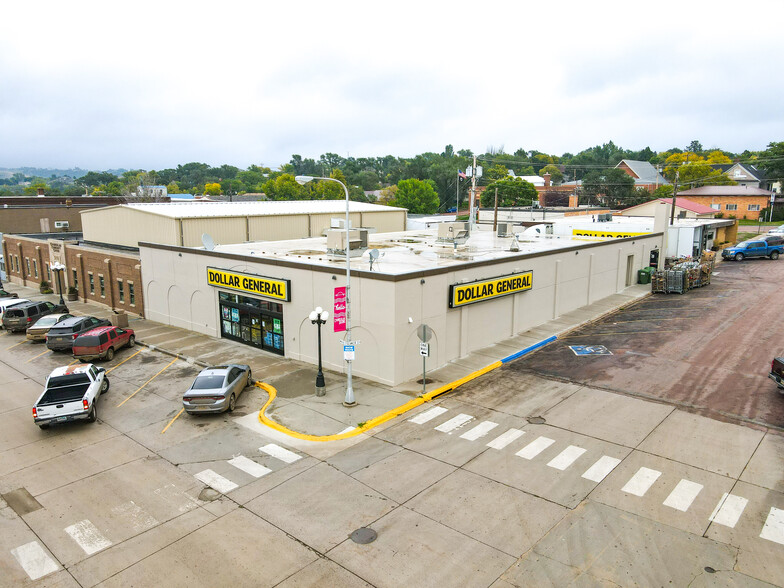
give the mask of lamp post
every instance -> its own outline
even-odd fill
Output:
[[[349,194],[348,189],[344,183],[336,179],[327,177],[301,176],[296,176],[295,180],[300,184],[303,185],[315,179],[320,180],[336,182],[342,187],[345,193],[346,208],[345,217],[345,224],[346,238],[345,242],[346,270],[346,332],[344,345],[355,345],[351,338],[350,283],[350,239],[349,228],[350,224],[349,215]],[[352,360],[346,360],[347,364],[347,388],[343,405],[347,407],[352,407],[357,405],[354,396],[352,382]]]
[[[59,305],[66,305],[62,295],[62,290],[61,275],[66,266],[58,262],[54,262],[51,266],[52,271],[54,271],[57,279],[58,291],[60,296]]]
[[[325,382],[322,367],[321,326],[327,322],[330,313],[317,306],[315,310],[310,312],[309,316],[311,323],[317,325],[318,335],[318,369],[315,386],[315,392],[316,396],[325,396]]]

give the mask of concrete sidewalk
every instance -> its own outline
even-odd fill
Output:
[[[357,406],[348,409],[342,405],[346,386],[346,374],[325,371],[326,395],[318,398],[314,395],[316,367],[310,364],[277,356],[230,340],[216,338],[129,315],[129,325],[136,333],[138,343],[200,366],[234,363],[249,364],[255,378],[275,387],[279,394],[266,413],[269,418],[294,431],[311,435],[332,435],[366,422],[405,403],[423,393],[421,375],[394,388],[354,376],[353,385]],[[596,320],[649,294],[650,285],[633,285],[623,291],[568,313],[517,335],[471,353],[427,374],[427,392],[467,376],[476,371],[551,337],[562,335],[582,325]],[[89,302],[76,301],[66,303],[73,314],[110,318],[116,314],[104,306]],[[35,289],[6,282],[5,289],[27,299],[58,301],[57,295],[42,295]]]

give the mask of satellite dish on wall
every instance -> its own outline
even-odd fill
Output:
[[[211,251],[215,249],[215,244],[212,237],[208,233],[203,233],[201,239],[205,249]]]
[[[370,260],[370,271],[373,271],[373,263],[379,258],[380,254],[380,252],[376,249],[371,249],[368,253]]]

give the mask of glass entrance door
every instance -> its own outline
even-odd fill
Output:
[[[284,355],[284,347],[282,305],[227,293],[221,292],[219,306],[221,329],[222,336],[278,354]]]

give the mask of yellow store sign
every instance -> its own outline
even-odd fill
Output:
[[[209,285],[233,290],[286,302],[290,301],[290,280],[280,280],[253,275],[222,270],[214,268],[207,268],[207,280]]]
[[[596,231],[592,230],[572,229],[573,236],[595,237],[604,238],[624,238],[650,234],[645,232],[641,233],[637,232],[628,232],[606,231]]]
[[[449,301],[449,307],[454,308],[477,302],[483,301],[532,289],[532,270],[502,277],[463,284],[457,284],[450,286]]]

